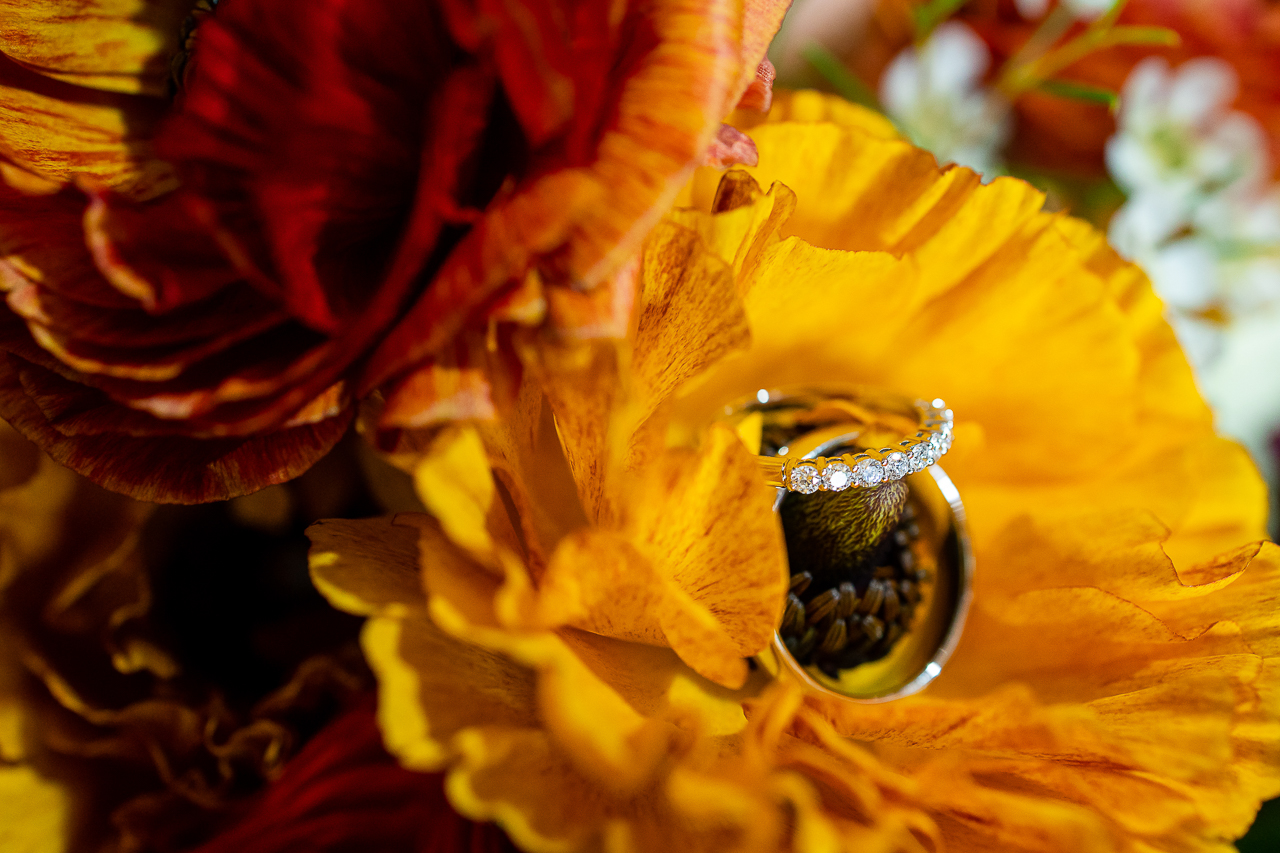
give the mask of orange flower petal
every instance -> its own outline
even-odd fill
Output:
[[[730,267],[705,248],[697,232],[663,222],[652,233],[641,259],[641,308],[632,355],[637,410],[632,415],[639,424],[680,387],[731,352],[745,348],[750,339],[747,320]]]

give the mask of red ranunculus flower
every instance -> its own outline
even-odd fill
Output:
[[[491,366],[511,361],[504,343],[516,326],[540,327],[562,338],[622,334],[634,292],[626,262],[636,244],[714,143],[720,159],[732,159],[743,141],[720,131],[720,120],[748,90],[785,5],[773,1],[745,10],[728,0],[659,0],[641,3],[346,0],[227,0],[201,19],[177,98],[169,108],[153,94],[156,63],[139,50],[84,50],[102,24],[71,0],[40,0],[0,24],[0,47],[20,61],[0,64],[0,169],[9,184],[0,195],[0,280],[10,311],[0,313],[0,414],[63,463],[110,488],[149,500],[191,502],[229,497],[293,477],[325,452],[346,428],[352,401],[383,390],[382,427],[412,426],[493,413]],[[48,133],[55,158],[28,144],[34,127]]]

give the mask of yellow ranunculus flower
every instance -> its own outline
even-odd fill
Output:
[[[1041,211],[1042,196],[1022,182],[938,169],[931,156],[900,141],[878,117],[809,94],[781,97],[769,122],[752,128],[762,165],[748,174],[701,175],[690,188],[691,208],[674,211],[650,236],[640,261],[640,317],[628,344],[591,353],[528,348],[517,406],[494,423],[436,434],[416,464],[417,487],[431,513],[313,527],[313,577],[335,606],[368,616],[364,649],[380,679],[380,717],[389,748],[410,768],[447,770],[450,799],[466,816],[498,820],[526,850],[1224,851],[1248,827],[1260,799],[1280,793],[1280,618],[1275,615],[1280,555],[1263,539],[1264,487],[1241,449],[1219,438],[1145,278],[1083,223]],[[746,673],[740,659],[764,648],[782,612],[783,548],[768,489],[753,477],[751,450],[714,420],[726,403],[762,388],[823,382],[874,384],[899,393],[944,397],[956,410],[955,447],[944,463],[967,505],[978,568],[969,625],[948,667],[924,694],[880,705],[855,705]]]

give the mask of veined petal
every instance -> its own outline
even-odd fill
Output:
[[[148,97],[110,93],[79,94],[60,90],[75,88],[40,76],[0,57],[0,153],[22,168],[58,185],[80,179],[112,188],[133,199],[148,199],[173,189],[177,183],[171,167],[156,157],[149,140],[160,110]]]
[[[173,0],[92,0],[89,4],[72,0],[6,0],[0,6],[0,52],[31,69],[52,78],[87,87],[125,93],[167,96],[171,58],[178,48],[181,26],[190,4]]]
[[[718,127],[720,119],[741,93],[762,57],[764,45],[751,42],[752,57],[745,58],[735,49],[726,49],[739,35],[743,20],[731,4],[719,0],[663,0],[641,17],[629,10],[618,25],[629,38],[638,26],[655,35],[656,43],[628,59],[609,121],[599,130],[585,125],[571,129],[572,144],[594,152],[590,164],[532,176],[508,198],[497,198],[442,268],[425,297],[407,314],[368,368],[373,382],[434,350],[451,331],[440,308],[461,299],[476,305],[514,276],[519,278],[536,257],[553,255],[557,283],[592,289],[621,268],[691,174]],[[673,77],[696,82],[674,109],[666,82]],[[582,84],[582,97],[594,96],[592,85]],[[774,11],[752,22],[767,21]]]
[[[51,378],[48,371],[7,353],[0,364],[0,416],[41,445],[55,460],[137,500],[179,503],[195,503],[229,498],[257,490],[265,484],[284,482],[300,474],[322,457],[343,436],[350,421],[350,411],[317,422],[245,439],[195,439],[182,436],[136,438],[123,434],[63,434],[50,422],[35,401]]]
[[[651,470],[640,474],[640,482],[624,513],[624,528],[672,583],[714,614],[741,658],[756,653],[768,643],[781,612],[786,579],[779,528],[772,511],[772,492],[760,484],[757,466],[733,432],[723,429],[709,430],[705,444],[695,452],[673,452],[654,462]],[[694,651],[673,640],[671,644],[694,669],[701,671]],[[673,619],[664,627],[669,635],[679,627]]]

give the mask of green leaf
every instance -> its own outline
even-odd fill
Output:
[[[1108,89],[1087,84],[1064,80],[1045,80],[1040,82],[1036,88],[1044,92],[1058,97],[1095,103],[1103,104],[1113,111],[1118,107],[1119,99],[1118,93]]]
[[[873,91],[844,65],[839,58],[821,45],[811,44],[802,51],[802,56],[831,86],[835,93],[849,101],[879,111],[880,107]]]

